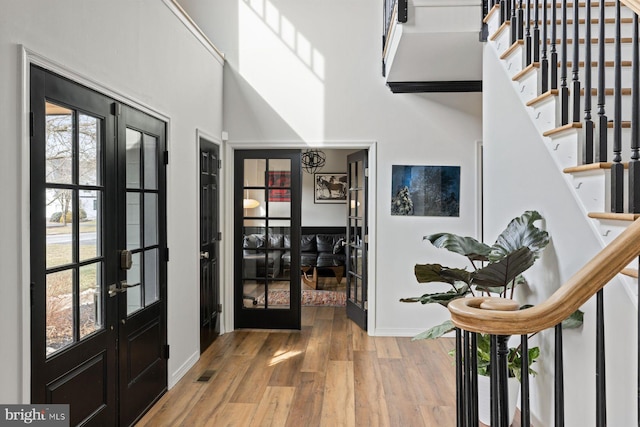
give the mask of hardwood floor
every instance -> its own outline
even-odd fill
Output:
[[[302,331],[240,330],[218,337],[197,363],[173,389],[166,393],[136,426],[284,426],[299,427],[332,426],[405,426],[410,427],[431,426],[455,426],[455,371],[447,352],[454,346],[453,339],[413,341],[409,338],[369,337],[347,318],[344,308],[322,307],[302,307]],[[209,382],[197,382],[198,377],[206,373],[211,374]]]

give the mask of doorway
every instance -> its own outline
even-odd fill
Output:
[[[30,66],[30,99],[32,123],[30,163],[31,305],[31,403],[70,404],[71,424],[130,425],[144,413],[167,388],[166,291],[166,124],[147,114],[36,66]]]

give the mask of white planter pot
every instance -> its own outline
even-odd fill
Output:
[[[490,407],[490,377],[486,376],[478,375],[478,403],[479,421],[490,427],[490,416],[491,412]],[[509,413],[511,417],[510,421],[512,420],[515,413],[518,395],[520,388],[520,384],[516,378],[508,378],[508,395]]]

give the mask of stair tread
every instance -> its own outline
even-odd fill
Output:
[[[489,40],[493,41],[497,38],[498,38],[501,33],[508,27],[510,26],[510,22],[509,21],[505,21],[505,22],[501,24],[497,30],[489,37]]]
[[[633,39],[630,37],[620,37],[620,44],[631,44]],[[615,43],[615,37],[606,37],[603,41],[607,44],[611,44]],[[599,44],[599,38],[592,38],[591,41],[592,44]],[[578,39],[579,44],[584,44],[585,40],[583,37]],[[567,38],[567,44],[573,44],[573,38]],[[556,39],[556,46],[561,45],[561,39]],[[547,44],[551,44],[551,39],[547,39]]]
[[[538,62],[533,62],[519,72],[515,74],[512,78],[512,81],[518,81],[525,76],[534,70],[540,68],[540,63]]]
[[[492,15],[496,13],[499,13],[500,7],[499,3],[497,4],[496,4],[490,9],[485,17],[484,16],[483,23],[488,23]]]
[[[574,129],[581,129],[582,127],[582,123],[580,122],[574,122],[561,126],[560,126],[550,130],[543,133],[543,136],[547,137],[548,136],[552,136],[559,133],[569,130]]]
[[[588,215],[589,218],[595,219],[599,219],[625,221],[635,221],[636,219],[640,218],[640,214],[624,213],[599,212],[590,212]]]
[[[564,168],[563,172],[568,174],[587,171],[595,170],[610,169],[612,164],[611,162],[597,162],[599,163],[594,163]]]
[[[563,172],[568,174],[577,173],[596,170],[610,170],[613,164],[612,162],[598,162],[596,163],[586,164],[570,167],[563,169]],[[628,162],[622,162],[625,169],[628,169]]]
[[[554,97],[559,96],[560,92],[559,89],[552,89],[527,102],[525,105],[529,107],[534,106],[538,103],[550,97]],[[632,96],[632,88],[622,88],[621,93],[622,96]],[[605,96],[614,96],[614,88],[605,88]],[[592,88],[591,92],[592,96],[597,96],[597,88]],[[630,122],[623,121],[623,128],[627,127],[626,123],[627,125],[628,123],[630,128]],[[581,91],[581,95],[584,96],[584,87]],[[613,127],[610,124],[609,127]]]
[[[624,67],[631,67],[632,65],[632,61],[621,61],[621,66]],[[605,61],[605,67],[611,68],[615,66],[615,61]],[[598,67],[598,61],[592,61],[592,67]],[[567,67],[572,67],[573,63],[573,61],[567,61]],[[584,67],[584,61],[579,61],[579,67],[582,68]],[[561,67],[562,65],[561,61],[558,61],[558,67]]]
[[[531,100],[526,103],[526,106],[533,106],[538,103],[548,98],[557,96],[559,94],[559,90],[557,89],[552,89],[542,94]]]
[[[503,60],[509,57],[518,47],[523,46],[524,46],[524,41],[522,40],[518,40],[514,43],[504,51],[500,57]]]
[[[621,274],[631,277],[638,279],[638,270],[636,269],[630,268],[626,268],[621,271]]]

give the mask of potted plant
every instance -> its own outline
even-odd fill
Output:
[[[449,233],[439,233],[423,237],[437,247],[465,256],[471,264],[472,269],[446,267],[439,264],[417,264],[413,270],[419,283],[448,283],[452,288],[446,292],[426,293],[421,296],[401,299],[402,302],[420,302],[424,304],[439,304],[446,307],[450,301],[470,295],[475,296],[487,295],[513,299],[515,288],[527,282],[521,274],[533,265],[549,242],[549,234],[534,224],[543,217],[536,211],[526,211],[521,216],[514,218],[491,246],[470,237],[464,237]],[[478,348],[477,355],[479,376],[488,376],[490,363],[489,335],[478,334],[477,338]],[[509,348],[508,363],[509,376],[517,383],[521,375],[521,346]],[[434,339],[454,330],[455,325],[449,320],[418,335],[413,339]],[[582,312],[578,311],[563,323],[563,327],[570,328],[577,327],[582,324]],[[528,350],[529,360],[528,373],[535,375],[535,371],[531,367],[540,354],[539,347],[533,347]],[[526,309],[531,305],[523,305],[520,309]]]

